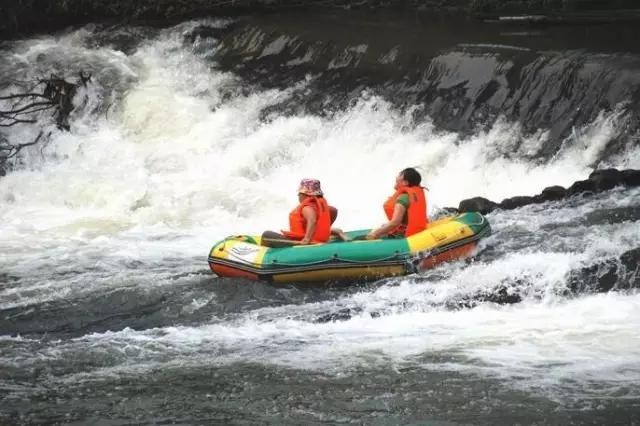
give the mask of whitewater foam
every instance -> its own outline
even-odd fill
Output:
[[[318,177],[330,202],[341,210],[336,225],[346,229],[376,226],[385,220],[380,204],[391,192],[397,172],[408,165],[420,168],[427,188],[431,212],[477,194],[495,200],[517,195],[533,195],[549,185],[566,185],[586,177],[625,119],[617,112],[601,115],[587,128],[579,129],[552,161],[542,164],[535,160],[549,134],[544,129],[526,136],[518,125],[501,119],[491,128],[471,136],[439,131],[427,119],[416,124],[414,111],[400,112],[385,100],[365,91],[352,107],[323,116],[272,112],[266,119],[262,112],[292,95],[293,90],[248,91],[235,76],[213,69],[206,54],[183,43],[183,27],[162,32],[129,55],[83,46],[81,33],[69,35],[71,48],[55,48],[63,39],[49,38],[28,41],[29,49],[20,53],[27,65],[43,54],[43,63],[72,64],[77,58],[94,67],[109,62],[109,74],[94,74],[94,87],[84,93],[89,105],[72,117],[71,132],[53,131],[47,147],[25,151],[25,166],[0,179],[1,270],[20,278],[20,286],[0,289],[4,309],[131,286],[173,286],[170,276],[206,268],[206,255],[213,242],[228,235],[284,228],[300,177]],[[566,386],[569,380],[577,383],[575,392],[587,392],[590,381],[632,384],[638,381],[640,301],[638,294],[580,295],[570,300],[563,294],[569,272],[640,246],[639,222],[588,225],[579,221],[589,212],[605,208],[637,205],[639,190],[617,190],[592,198],[530,206],[510,212],[496,211],[489,216],[495,234],[480,245],[480,261],[442,266],[438,281],[411,277],[324,302],[261,308],[212,324],[97,333],[63,342],[42,342],[43,347],[15,362],[25,367],[49,360],[109,352],[109,361],[89,365],[85,375],[150,368],[177,363],[201,365],[249,361],[339,372],[370,363],[411,363],[506,378],[514,384]],[[446,303],[504,288],[524,301],[511,307],[479,302],[474,308],[451,310]],[[637,148],[610,159],[610,166],[640,168]],[[350,308],[348,320],[320,323],[317,317]],[[432,354],[449,353],[449,363],[428,362]],[[118,82],[117,96],[107,98],[108,82]],[[200,298],[184,309],[197,309],[209,301]],[[133,268],[123,267],[133,258],[141,263]],[[482,260],[483,250],[495,252]]]

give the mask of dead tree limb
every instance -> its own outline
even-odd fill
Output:
[[[25,93],[23,94],[14,94],[6,96],[0,96],[0,100],[6,100],[19,99],[31,97],[40,97],[38,98],[50,99],[42,94],[36,93]]]
[[[14,157],[24,148],[30,146],[36,145],[40,140],[43,134],[43,131],[40,131],[36,138],[32,141],[27,143],[17,144],[9,144],[5,141],[0,141],[0,157],[7,159]]]
[[[42,121],[44,116],[37,114],[46,111],[52,111],[51,118],[58,128],[62,130],[70,130],[69,117],[74,108],[73,100],[79,88],[87,85],[92,76],[81,71],[76,81],[71,82],[52,74],[48,78],[21,82],[15,81],[3,83],[3,89],[18,87],[25,90],[22,94],[14,92],[0,96],[0,128],[7,128],[19,125],[33,125],[39,122],[46,126],[46,121]],[[9,160],[17,157],[18,153],[24,148],[38,144],[43,137],[44,131],[40,130],[37,136],[33,141],[24,143],[11,141],[7,134],[0,133],[0,176],[5,174]]]

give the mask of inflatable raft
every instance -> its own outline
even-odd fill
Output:
[[[490,224],[480,213],[464,213],[456,216],[443,218],[430,223],[426,230],[407,238],[347,241],[333,240],[323,244],[302,245],[280,248],[262,247],[260,237],[244,235],[230,236],[214,245],[208,259],[211,270],[220,277],[239,277],[281,283],[310,281],[314,282],[359,279],[370,279],[411,274],[431,268],[443,262],[461,259],[472,255],[480,239],[490,234]],[[369,229],[346,232],[350,238],[367,235]]]

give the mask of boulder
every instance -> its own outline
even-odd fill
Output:
[[[595,192],[595,183],[590,180],[583,180],[581,181],[577,181],[572,184],[566,191],[566,195],[567,197],[578,194],[586,192]]]
[[[492,201],[482,197],[475,197],[470,199],[466,199],[460,202],[458,209],[461,212],[479,212],[482,214],[486,214],[494,210],[498,205],[498,204]]]
[[[453,207],[446,207],[438,209],[430,213],[429,217],[430,221],[434,221],[444,217],[453,216],[454,216],[460,213],[457,208]]]
[[[542,202],[547,201],[556,201],[562,199],[566,196],[566,190],[564,187],[556,185],[557,186],[553,186],[545,188],[537,198]]]
[[[588,180],[592,181],[594,185],[594,189],[596,192],[600,192],[612,189],[616,186],[623,184],[623,175],[619,170],[615,169],[603,169],[594,171],[590,174]]]
[[[640,287],[640,247],[628,251],[624,253],[618,258],[612,258],[606,259],[595,264],[572,272],[568,278],[568,287],[573,293],[594,292],[607,292],[613,290],[624,290]]]
[[[510,198],[504,199],[499,205],[500,208],[507,210],[518,208],[527,205],[534,203],[535,201],[534,197],[526,196],[516,196]]]
[[[454,207],[444,207],[440,209],[440,212],[442,212],[442,215],[454,215],[459,213],[458,209]]]
[[[579,269],[570,273],[567,284],[570,291],[575,294],[586,293],[602,293],[607,292],[615,288],[619,281],[618,263],[616,259],[610,258],[593,265]]]
[[[640,247],[633,249],[626,252],[619,258],[624,271],[621,275],[618,287],[622,289],[636,288],[640,288]]]
[[[624,184],[631,187],[640,186],[640,170],[627,169],[622,171],[622,177]]]

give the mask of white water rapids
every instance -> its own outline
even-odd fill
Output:
[[[94,70],[94,85],[102,87],[101,77],[114,74],[129,82],[105,114],[86,112],[103,101],[103,91],[88,86],[89,107],[78,109],[69,132],[54,131],[47,146],[26,152],[25,165],[0,179],[0,272],[21,278],[19,285],[0,285],[0,308],[8,309],[134,286],[145,288],[180,286],[191,275],[207,269],[206,257],[211,244],[228,235],[282,229],[296,200],[295,191],[301,177],[319,178],[329,202],[339,208],[338,226],[345,229],[372,227],[384,221],[381,204],[391,191],[396,173],[406,166],[419,167],[427,187],[430,212],[475,195],[497,200],[517,195],[532,195],[551,185],[568,185],[585,177],[623,119],[615,114],[603,115],[587,128],[579,129],[553,160],[543,165],[532,160],[547,135],[542,131],[523,140],[519,126],[501,119],[491,130],[469,137],[435,130],[428,122],[418,125],[383,99],[365,92],[353,108],[324,117],[309,115],[281,115],[261,121],[260,111],[288,96],[287,91],[273,90],[223,97],[221,93],[239,82],[232,74],[221,72],[183,43],[181,34],[190,24],[184,24],[150,39],[129,55],[108,47],[90,47],[86,41],[91,29],[17,42],[3,55],[16,63],[58,62],[69,68],[87,65]],[[600,395],[640,398],[640,295],[633,293],[562,296],[568,272],[640,246],[640,222],[566,226],[551,232],[546,227],[572,221],[597,208],[638,206],[639,190],[615,190],[594,198],[567,204],[536,205],[487,216],[495,233],[481,245],[496,249],[496,257],[470,264],[445,265],[435,283],[409,277],[327,301],[255,309],[205,324],[137,330],[125,329],[91,334],[45,345],[33,353],[2,359],[2,363],[28,368],[42,358],[53,359],[122,350],[127,353],[110,367],[70,375],[67,380],[144,370],[159,365],[204,365],[244,360],[309,369],[325,369],[335,375],[360,365],[411,363],[437,370],[453,370],[500,378],[516,388],[535,388],[552,397],[589,399]],[[515,305],[481,304],[474,308],[452,310],[443,306],[444,301],[494,288],[504,282],[525,297]],[[359,313],[344,321],[321,323],[309,321],[316,313],[357,306]],[[613,168],[640,168],[640,147],[611,161]],[[188,310],[217,300],[203,299],[183,308]],[[29,136],[28,131],[15,128],[13,137]],[[30,338],[2,336],[26,345]],[[513,288],[518,280],[526,282],[524,290]]]

